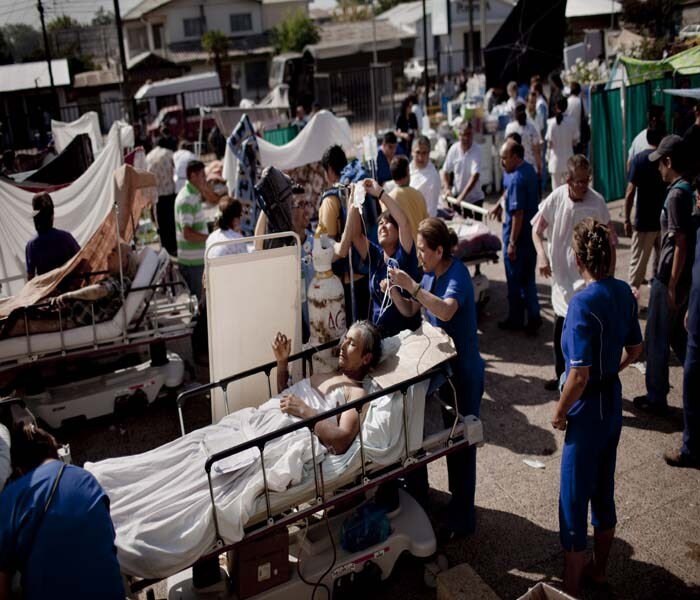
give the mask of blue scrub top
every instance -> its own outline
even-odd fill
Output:
[[[442,321],[426,309],[425,314],[426,318],[432,325],[442,328],[453,340],[457,353],[455,368],[455,382],[460,389],[460,393],[468,396],[467,400],[470,404],[470,413],[478,417],[479,411],[478,404],[483,393],[484,363],[479,353],[477,327],[476,308],[473,288],[469,271],[462,262],[452,257],[452,265],[437,279],[434,273],[426,273],[423,277],[421,285],[426,290],[443,299],[454,298],[460,306],[450,321]]]
[[[570,416],[582,410],[587,402],[595,405],[593,410],[603,418],[603,396],[613,394],[616,401],[621,401],[621,387],[617,376],[624,347],[642,344],[642,335],[638,319],[637,303],[628,284],[612,277],[590,283],[570,301],[563,329],[561,341],[567,377],[572,367],[589,367],[589,383],[581,398],[569,411]],[[598,399],[602,402],[598,411]]]
[[[81,468],[71,465],[66,466],[47,513],[44,508],[61,465],[60,461],[54,460],[41,465],[8,485],[0,496],[0,570],[11,572],[21,570],[24,598],[31,599],[57,598],[123,600],[125,596],[114,544],[115,534],[109,512],[109,501],[94,476]]]
[[[504,246],[509,242],[511,230],[513,214],[520,210],[524,210],[524,217],[518,240],[518,249],[535,249],[532,240],[532,227],[530,223],[537,212],[539,201],[539,185],[536,171],[529,163],[523,162],[521,166],[508,176],[508,181],[505,204],[505,219],[503,227],[503,234]]]
[[[370,287],[372,302],[372,322],[381,327],[382,335],[386,337],[395,335],[405,329],[415,330],[420,324],[421,319],[420,312],[412,317],[405,317],[401,314],[393,303],[385,311],[380,318],[380,309],[385,295],[380,286],[381,281],[387,278],[387,265],[384,259],[384,251],[381,246],[370,241],[369,250],[371,269],[371,276]],[[399,268],[403,270],[414,280],[418,278],[418,264],[415,244],[412,244],[411,251],[407,253],[399,242],[397,248],[391,258],[398,263]],[[410,297],[407,292],[403,292],[404,297]]]
[[[376,176],[377,182],[381,185],[393,179],[391,175],[390,165],[388,160],[382,150],[381,147],[378,151],[376,163],[377,171]]]

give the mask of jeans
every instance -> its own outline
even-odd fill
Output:
[[[507,289],[509,309],[508,314],[508,322],[518,326],[523,326],[525,313],[529,322],[538,321],[540,317],[540,310],[535,279],[536,263],[536,255],[535,251],[528,252],[518,247],[515,261],[511,261],[505,253],[503,257],[507,281]]]
[[[556,380],[560,379],[565,370],[565,361],[561,346],[561,339],[565,318],[557,315],[555,315],[555,319],[553,325],[553,351],[555,363]]]
[[[669,388],[669,369],[670,349],[672,349],[681,362],[685,361],[686,355],[687,335],[683,321],[685,313],[685,305],[673,311],[668,306],[668,286],[657,279],[653,279],[648,310],[648,318],[645,331],[646,374],[645,378],[648,401],[658,407],[666,407]]]
[[[188,286],[191,293],[197,296],[198,301],[201,302],[203,294],[203,287],[202,282],[204,271],[204,265],[191,266],[179,264],[179,270]]]
[[[683,409],[684,421],[683,444],[681,452],[700,460],[700,347],[688,343],[684,366],[683,389]]]

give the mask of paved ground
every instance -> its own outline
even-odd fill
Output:
[[[536,339],[499,331],[495,323],[505,315],[505,280],[501,263],[483,268],[491,281],[491,300],[480,322],[480,349],[487,363],[486,393],[481,406],[487,444],[478,453],[478,531],[473,537],[442,548],[452,564],[468,562],[501,598],[517,598],[538,580],[559,581],[563,561],[558,540],[557,507],[560,455],[564,435],[548,425],[557,395],[543,390],[542,383],[553,376],[551,327],[544,327]],[[624,425],[618,455],[616,495],[619,525],[611,556],[610,577],[616,598],[700,598],[700,470],[676,470],[666,466],[661,456],[664,449],[678,445],[682,428],[681,395],[682,368],[675,360],[671,366],[670,416],[663,418],[646,416],[635,411],[630,400],[645,391],[643,375],[633,367],[623,373]],[[146,450],[175,436],[178,430],[174,404],[166,399],[150,407],[142,416],[92,422],[79,431],[61,433],[63,440],[70,440],[76,462]],[[376,593],[376,597],[434,598],[436,593],[424,587],[422,567],[408,559],[400,561],[391,579]],[[430,465],[433,515],[447,502],[447,478],[443,460]],[[630,240],[621,237],[616,274],[626,280]],[[188,424],[205,424],[209,418],[207,406],[188,407]],[[547,282],[537,282],[545,318],[553,319]],[[544,463],[545,469],[534,469],[522,461],[531,457]],[[586,598],[603,598],[611,595],[588,593]],[[643,289],[642,306],[646,305],[649,288]],[[619,208],[613,208],[613,219],[619,216]]]

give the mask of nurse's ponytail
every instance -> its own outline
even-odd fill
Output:
[[[596,280],[602,279],[609,275],[612,256],[608,227],[592,218],[586,218],[574,227],[573,242],[573,250],[579,261]]]
[[[450,228],[448,228],[444,221],[435,217],[429,217],[420,222],[417,233],[421,235],[427,245],[431,250],[435,250],[440,246],[443,250],[443,257],[449,257],[452,253],[453,248],[459,243],[458,235]]]

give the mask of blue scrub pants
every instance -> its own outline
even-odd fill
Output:
[[[606,531],[617,523],[614,498],[614,475],[616,463],[616,453],[622,426],[622,418],[620,384],[616,382],[616,391],[605,394],[594,393],[585,395],[572,407],[567,416],[567,428],[562,456],[559,505],[560,541],[565,551],[582,551],[586,549],[588,505],[590,501],[593,527]]]
[[[535,278],[537,257],[535,252],[518,247],[516,251],[516,261],[511,261],[505,252],[503,257],[507,282],[507,294],[509,306],[508,321],[517,326],[525,325],[524,319],[526,313],[528,322],[540,320],[540,307],[537,294],[536,282]],[[504,240],[504,246],[507,245],[508,240]]]
[[[651,290],[648,311],[648,318],[645,330],[646,373],[645,378],[648,401],[659,407],[667,407],[667,397],[669,390],[669,361],[671,348],[682,363],[685,361],[687,335],[684,325],[685,306],[681,307],[675,311],[670,310],[668,304],[668,286],[654,278]]]

